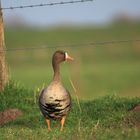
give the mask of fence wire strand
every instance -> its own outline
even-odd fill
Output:
[[[37,50],[43,49],[54,48],[59,48],[70,47],[68,48],[77,47],[101,47],[96,45],[101,45],[103,47],[107,47],[102,45],[112,44],[116,44],[134,42],[140,42],[140,39],[131,39],[127,40],[112,40],[110,41],[96,42],[80,43],[71,44],[59,45],[48,45],[50,46],[45,45],[40,47],[33,47],[17,48],[12,48],[0,50],[0,53],[8,52],[17,51],[22,51]]]
[[[56,2],[48,3],[44,3],[33,5],[24,5],[16,6],[6,7],[2,7],[1,10],[11,10],[18,9],[29,8],[40,7],[51,6],[60,5],[73,4],[77,3],[90,2],[94,0],[72,0],[70,1],[66,1]]]

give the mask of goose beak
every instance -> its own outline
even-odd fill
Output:
[[[71,56],[70,57],[66,51],[65,56],[65,60],[68,61],[73,61],[75,59],[73,58]]]

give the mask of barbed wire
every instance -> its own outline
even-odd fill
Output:
[[[0,50],[0,53],[15,51],[21,51],[36,50],[45,49],[52,48],[56,48],[71,47],[69,48],[76,47],[84,47],[82,46],[88,47],[92,47],[90,46],[95,47],[97,47],[97,45],[101,45],[103,46],[102,47],[106,47],[108,46],[104,46],[103,45],[112,44],[116,44],[134,42],[140,42],[140,39],[131,39],[127,40],[116,40],[106,41],[98,42],[100,41],[96,42],[81,43],[70,44],[60,45],[51,46],[50,44],[50,46],[46,46],[45,44],[45,46],[37,47],[30,47],[26,48],[28,47],[22,48],[12,48]]]
[[[28,8],[41,7],[48,6],[61,5],[72,4],[77,3],[90,2],[94,0],[72,0],[70,1],[64,1],[58,2],[48,3],[44,3],[33,5],[27,5],[15,6],[11,7],[13,6],[9,7],[2,7],[1,10],[8,10],[19,9]]]

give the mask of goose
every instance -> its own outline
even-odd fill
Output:
[[[52,65],[54,73],[53,78],[51,82],[48,87],[43,89],[40,93],[39,98],[39,106],[42,113],[45,118],[48,128],[49,132],[51,129],[51,120],[59,120],[61,125],[60,131],[64,130],[63,129],[66,117],[71,108],[71,97],[69,93],[63,86],[61,82],[60,69],[60,63],[64,61],[72,61],[73,59],[73,58],[69,56],[67,52],[60,50],[58,50],[53,54],[52,59]]]

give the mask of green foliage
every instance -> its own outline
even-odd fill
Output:
[[[18,82],[16,82],[10,81],[6,86],[4,90],[4,92],[3,90],[0,94],[0,102],[1,100],[0,110],[3,110],[10,107],[14,108],[19,107],[22,109],[26,110],[26,104],[28,107],[29,102],[28,104],[28,98],[32,96],[30,96],[31,91],[26,89],[24,86],[20,86],[22,85]]]
[[[6,87],[4,91],[0,93],[0,110],[2,111],[8,108],[16,108],[20,109],[24,114],[16,120],[0,126],[0,139],[5,139],[12,140],[16,139],[47,140],[45,139],[52,140],[60,139],[63,140],[67,139],[70,140],[85,140],[89,139],[94,140],[92,139],[110,140],[114,139],[129,140],[133,139],[137,140],[140,136],[139,129],[135,128],[136,124],[139,124],[139,120],[140,114],[132,114],[131,109],[140,102],[140,98],[131,98],[133,99],[125,98],[121,98],[115,95],[102,97],[92,100],[88,101],[84,100],[80,100],[80,104],[82,111],[80,112],[78,104],[75,98],[72,99],[72,109],[66,120],[64,131],[60,133],[60,123],[56,121],[52,121],[52,131],[50,132],[47,131],[47,126],[44,119],[39,110],[38,105],[38,99],[39,91],[37,88],[36,92],[32,90],[27,89],[23,86],[21,84],[17,83],[11,81]]]

